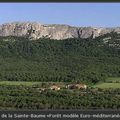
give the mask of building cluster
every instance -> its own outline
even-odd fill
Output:
[[[78,90],[83,89],[87,89],[87,85],[83,84],[69,84],[64,87],[67,89],[80,89]],[[50,86],[51,91],[52,90],[56,90],[57,91],[61,89],[61,87],[57,85],[54,85]]]

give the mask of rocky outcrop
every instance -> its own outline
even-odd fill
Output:
[[[109,33],[113,31],[114,32],[120,33],[120,29],[119,27],[115,28],[102,28],[86,27],[77,27],[66,25],[53,24],[53,25],[46,24],[42,24],[35,22],[14,22],[12,23],[8,23],[0,25],[0,36],[11,36],[26,37],[32,40],[34,40],[45,37],[46,38],[55,39],[60,40],[68,38],[87,38],[91,37],[94,38],[104,34]]]

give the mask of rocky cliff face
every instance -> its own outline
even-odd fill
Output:
[[[0,36],[18,36],[30,38],[32,40],[34,40],[45,37],[46,38],[55,39],[60,40],[68,38],[87,38],[92,37],[94,38],[104,34],[109,33],[113,31],[114,32],[120,33],[120,29],[119,27],[115,28],[102,28],[86,27],[75,27],[67,25],[60,25],[56,24],[50,25],[41,24],[36,22],[21,22],[23,23],[18,22],[14,22],[12,23],[8,23],[0,25]]]

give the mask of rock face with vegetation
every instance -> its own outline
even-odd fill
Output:
[[[114,32],[120,32],[120,28],[103,28],[87,27],[76,27],[67,25],[51,24],[42,24],[35,22],[14,22],[12,23],[8,23],[0,25],[0,36],[11,36],[24,37],[32,39],[30,40],[35,40],[41,38],[47,38],[60,40],[70,38],[90,38],[88,37],[94,38],[107,33]]]

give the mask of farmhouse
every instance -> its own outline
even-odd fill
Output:
[[[53,85],[49,88],[52,90],[56,90],[56,91],[60,90],[60,87],[56,85]]]
[[[83,84],[69,84],[71,85],[67,85],[66,88],[71,89],[87,89],[87,85]]]
[[[78,89],[86,89],[87,87],[87,85],[83,84],[77,84],[74,86]]]
[[[38,92],[40,92],[40,93],[45,91],[46,90],[48,89],[44,88],[37,88]]]
[[[70,84],[65,86],[67,87],[65,88],[70,89],[75,89],[75,85],[74,84]]]

